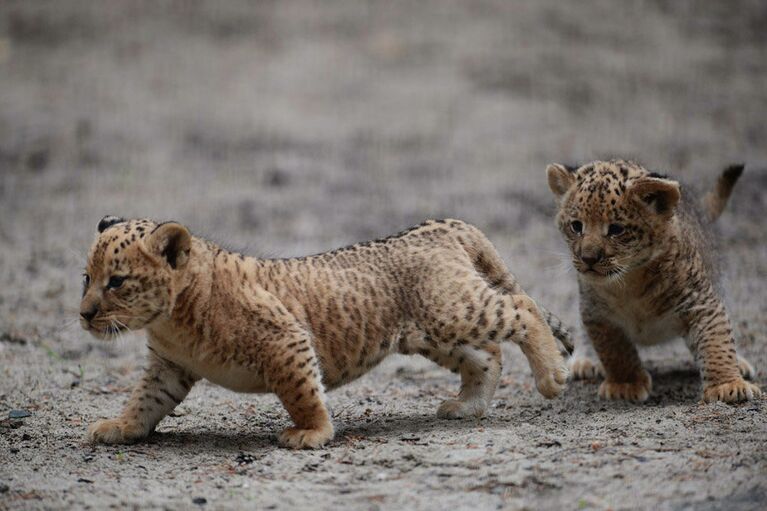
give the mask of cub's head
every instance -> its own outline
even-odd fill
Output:
[[[549,165],[547,169],[549,187],[557,198],[560,208],[557,217],[557,224],[570,248],[573,262],[581,277],[596,283],[620,278],[624,274],[649,262],[662,250],[668,237],[680,195],[679,183],[648,171],[636,163],[619,160],[593,162],[577,168],[569,168],[559,164]]]
[[[175,222],[157,223],[146,219],[128,220],[108,215],[99,222],[97,236],[90,250],[84,275],[83,294],[80,309],[80,322],[82,327],[98,338],[107,339],[124,330],[133,330],[145,327],[169,309],[172,300],[174,284],[179,273],[188,262],[191,244],[191,235],[185,227]]]

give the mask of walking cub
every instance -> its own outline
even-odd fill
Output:
[[[632,161],[595,161],[576,169],[557,164],[547,167],[549,186],[559,201],[558,226],[571,250],[573,263],[578,272],[581,314],[584,326],[604,370],[605,380],[599,388],[599,396],[607,399],[646,400],[651,390],[651,378],[639,359],[635,344],[653,344],[684,336],[700,368],[703,380],[703,394],[706,401],[736,402],[751,399],[762,394],[757,386],[742,379],[754,375],[748,361],[737,356],[730,322],[717,287],[716,269],[708,244],[710,234],[706,226],[720,215],[743,167],[731,166],[721,175],[716,190],[705,197],[706,215],[700,214],[694,201],[683,195],[677,182],[647,170]],[[587,359],[575,358],[571,366],[575,377],[588,377],[602,370]]]
[[[481,416],[491,401],[501,373],[500,341],[513,340],[527,357],[540,393],[550,399],[561,393],[568,373],[561,351],[572,351],[569,336],[557,319],[526,295],[485,236],[474,227],[457,220],[430,221],[398,235],[313,256],[288,259],[259,259],[230,252],[192,235],[182,224],[105,217],[98,225],[98,234],[89,254],[80,312],[82,328],[105,340],[124,330],[147,329],[150,365],[118,418],[98,421],[87,432],[92,442],[119,443],[136,441],[150,434],[161,419],[184,399],[195,382],[203,378],[237,392],[275,392],[296,424],[279,435],[280,443],[293,448],[319,448],[334,435],[323,392],[358,378],[390,353],[420,354],[462,375],[459,398],[443,402],[436,413],[443,418]]]

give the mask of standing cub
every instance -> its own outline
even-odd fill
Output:
[[[617,160],[594,162],[575,169],[556,164],[547,168],[549,186],[559,201],[558,225],[572,252],[573,263],[578,272],[581,313],[584,326],[604,369],[605,379],[599,389],[600,398],[645,401],[651,390],[651,379],[640,360],[634,344],[653,344],[684,336],[701,370],[705,400],[735,402],[752,399],[761,393],[758,387],[742,379],[753,375],[751,364],[736,355],[731,325],[716,284],[716,271],[708,245],[706,225],[719,216],[743,168],[738,166],[729,167],[720,178],[716,190],[705,198],[706,215],[698,214],[695,202],[681,195],[679,183],[630,162]],[[571,364],[575,377],[587,377],[602,371],[587,359],[575,358]]]
[[[90,441],[109,443],[131,442],[146,437],[163,417],[184,399],[197,379],[204,378],[237,392],[275,392],[296,424],[279,435],[280,443],[293,448],[319,448],[334,435],[323,393],[359,377],[391,353],[420,354],[462,375],[459,398],[443,402],[436,413],[443,418],[481,416],[490,403],[501,373],[500,341],[511,340],[518,344],[529,361],[539,392],[549,399],[561,393],[568,372],[560,350],[573,350],[567,333],[558,321],[525,294],[486,237],[477,229],[458,220],[430,221],[396,236],[309,257],[288,259],[259,259],[232,253],[194,236],[181,224],[105,217],[99,224],[97,237],[90,251],[80,312],[82,327],[97,337],[108,339],[123,330],[147,329],[150,354],[147,371],[118,418],[96,422],[88,430]]]

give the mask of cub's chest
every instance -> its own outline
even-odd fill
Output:
[[[182,339],[154,336],[149,336],[149,345],[162,357],[182,367],[191,373],[223,387],[236,392],[251,393],[260,393],[269,391],[262,376],[232,361],[231,357],[223,357],[215,355],[211,350],[206,350],[204,346],[193,349],[186,345],[182,344]]]
[[[661,343],[685,335],[686,329],[683,321],[672,311],[659,311],[649,299],[635,296],[623,289],[622,292],[601,292],[601,298],[608,308],[606,318],[620,326],[632,342],[642,345],[651,345]]]

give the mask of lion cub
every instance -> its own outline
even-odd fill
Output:
[[[490,403],[501,374],[501,341],[511,340],[518,344],[529,361],[539,392],[549,399],[561,393],[568,373],[561,350],[572,351],[568,335],[557,319],[526,295],[481,231],[458,220],[430,221],[398,235],[313,256],[288,259],[259,259],[230,252],[192,235],[182,224],[105,217],[99,224],[97,237],[89,253],[80,313],[82,327],[97,337],[108,339],[123,330],[147,330],[150,363],[119,418],[98,421],[87,430],[91,442],[124,443],[144,438],[184,399],[196,381],[203,378],[237,392],[275,392],[296,424],[279,435],[280,443],[293,448],[318,448],[330,440],[334,433],[323,393],[359,377],[391,353],[419,354],[462,375],[459,398],[443,402],[436,414],[447,419],[482,415]]]
[[[760,388],[742,379],[754,375],[750,363],[736,355],[731,325],[717,286],[715,264],[708,244],[709,230],[705,227],[720,215],[743,167],[731,166],[720,177],[716,190],[704,198],[705,216],[698,213],[696,202],[681,194],[679,183],[664,176],[649,172],[634,162],[615,160],[594,162],[575,169],[556,164],[547,167],[549,186],[559,201],[558,226],[571,250],[574,265],[577,270],[583,324],[602,365],[606,379],[599,388],[599,396],[608,399],[646,400],[651,390],[651,378],[639,359],[635,344],[654,344],[678,337],[684,337],[700,368],[703,380],[703,393],[705,401],[739,402],[761,395]],[[587,359],[575,358],[571,367],[576,378],[593,376],[602,370]]]

